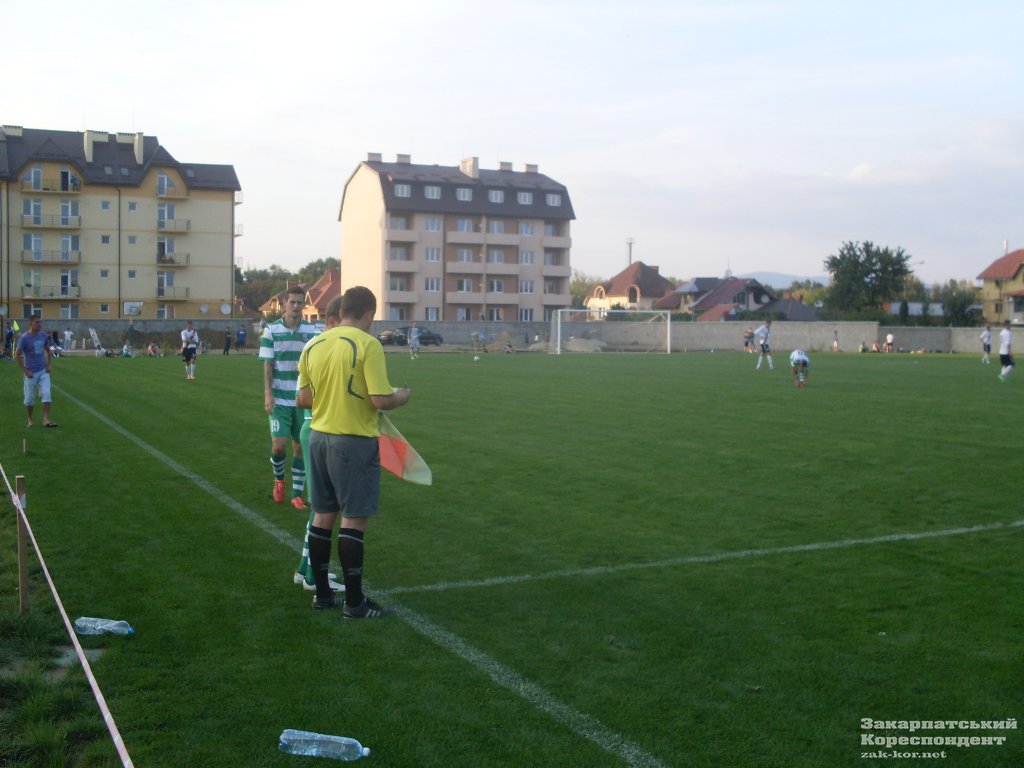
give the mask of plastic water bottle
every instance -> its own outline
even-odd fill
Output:
[[[282,752],[298,755],[322,757],[347,761],[353,761],[370,754],[370,749],[363,747],[356,739],[291,729],[285,729],[280,736],[279,748]]]
[[[126,621],[87,617],[81,617],[76,619],[73,626],[77,634],[82,635],[97,635],[108,633],[119,635],[128,635],[133,634],[134,630]]]

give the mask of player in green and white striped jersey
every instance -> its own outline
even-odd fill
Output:
[[[273,500],[278,503],[284,502],[285,488],[284,483],[287,445],[290,439],[292,445],[292,506],[303,511],[309,509],[302,498],[306,474],[300,439],[304,410],[295,406],[298,361],[305,343],[317,334],[316,327],[302,320],[302,310],[305,305],[305,290],[293,285],[287,289],[283,317],[266,326],[260,340],[259,358],[264,361],[265,409],[268,415],[272,442],[271,462],[274,476]]]

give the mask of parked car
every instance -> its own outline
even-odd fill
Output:
[[[403,346],[407,344],[407,338],[403,329],[386,329],[377,334],[377,338],[382,345],[396,345]]]
[[[443,338],[438,334],[428,329],[427,327],[418,325],[419,333],[419,341],[421,346],[435,345],[440,346],[443,342]],[[397,332],[402,334],[403,340],[399,343],[406,344],[409,336],[411,326],[397,329]]]

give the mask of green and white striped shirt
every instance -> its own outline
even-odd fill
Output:
[[[273,362],[272,392],[275,405],[294,407],[297,390],[298,370],[298,362],[303,348],[308,341],[319,333],[315,326],[302,321],[294,332],[284,322],[282,318],[266,326],[260,340],[259,359]]]

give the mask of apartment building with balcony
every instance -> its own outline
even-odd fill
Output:
[[[234,311],[234,269],[235,207],[241,200],[239,182],[232,166],[178,162],[154,137],[138,133],[77,132],[4,126],[0,127],[0,300],[10,317],[20,318],[39,311],[45,319],[119,319],[127,316],[154,319],[231,316]]]
[[[504,161],[497,170],[480,169],[478,158],[468,158],[455,167],[413,164],[409,155],[397,155],[395,162],[384,162],[379,153],[369,153],[345,184],[339,216],[342,228],[341,288],[365,284],[378,297],[377,321],[547,321],[555,310],[571,306],[570,225],[575,216],[566,187],[538,171],[537,165],[526,165],[518,171]]]

